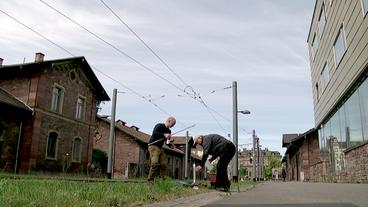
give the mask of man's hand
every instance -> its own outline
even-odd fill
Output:
[[[198,165],[198,167],[197,165],[195,169],[196,171],[197,172],[198,172],[202,170],[202,166]]]
[[[166,134],[165,132],[164,137],[169,140],[171,139],[171,134],[167,133]]]

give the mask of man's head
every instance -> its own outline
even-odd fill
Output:
[[[171,128],[176,124],[176,119],[174,117],[170,117],[166,120],[165,125],[166,127]]]
[[[197,144],[202,145],[203,140],[203,136],[201,135],[195,135],[194,137],[193,135],[193,139],[194,143],[193,146],[196,146]]]

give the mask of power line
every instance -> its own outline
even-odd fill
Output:
[[[166,66],[186,87],[188,85],[164,60],[145,42],[127,23],[123,20],[122,19],[116,12],[102,0],[100,0],[105,7],[126,27],[135,37],[139,39],[142,44],[156,57],[160,60],[160,62]]]
[[[120,49],[111,43],[107,41],[95,33],[85,27],[77,22],[54,7],[47,3],[42,0],[38,0],[47,6],[51,9],[58,13],[81,28],[96,38],[108,45],[114,49],[120,54],[130,59],[134,62],[138,64],[140,66],[152,73],[156,76],[163,80],[167,82],[174,87],[181,91],[184,91],[181,88],[169,80],[157,73],[153,70],[136,59],[129,55],[125,52]]]
[[[189,96],[198,101],[197,99],[196,99],[198,95],[193,89],[191,86],[187,85],[183,91],[179,86],[178,86],[155,72],[151,69],[140,62],[112,44],[102,38],[98,35],[88,29],[71,18],[60,11],[58,10],[54,7],[47,3],[42,0],[40,0],[40,1],[51,9],[58,13],[81,28],[86,31],[90,34],[103,42],[111,47],[117,51],[121,54],[127,57],[139,65],[152,73],[170,84],[179,90],[184,92],[185,93]],[[201,103],[207,108],[202,99],[202,103],[200,100],[199,102]],[[194,94],[189,93],[186,89],[190,89],[190,91]],[[210,113],[212,117],[213,117],[213,113]],[[220,128],[224,128],[220,125],[219,124]],[[218,124],[219,122],[215,119]]]
[[[150,68],[146,66],[114,45],[105,40],[101,37],[77,22],[61,12],[52,6],[42,0],[40,0],[41,2],[50,8],[78,26],[93,36],[111,47],[124,56],[127,57],[145,69],[149,71],[158,77],[162,79],[170,84],[179,90],[182,91],[190,97],[202,104],[207,110],[214,119],[219,126],[225,131],[224,129],[219,122],[214,116],[211,112],[212,111],[224,118],[224,116],[223,116],[215,110],[209,107],[205,104],[203,100],[198,100],[199,94],[195,92],[191,86],[187,85],[186,86],[184,90],[183,90],[178,86],[157,73]],[[37,34],[59,48],[71,55],[74,56],[74,55],[64,48],[39,33],[28,26],[24,24],[2,11],[5,14],[24,26]],[[96,70],[106,76],[108,75],[106,74],[105,74],[101,71],[95,68]],[[156,104],[149,101],[151,103],[158,108],[160,107]],[[119,84],[123,84],[122,83],[118,81]],[[144,96],[138,95],[142,98]],[[162,108],[159,110],[164,111]],[[229,121],[229,120],[225,118],[225,119]],[[115,78],[114,81],[116,82]],[[108,77],[111,78],[113,77]],[[166,113],[168,112],[163,112]]]
[[[122,83],[114,78],[95,67],[93,65],[92,68],[96,71],[97,71],[111,80],[117,83],[123,87],[130,91],[134,94],[150,103],[163,113],[169,116],[173,116],[172,115],[163,109],[155,103],[154,103],[146,98],[146,97],[140,94],[131,88]],[[23,23],[14,17],[12,16],[0,9],[0,13],[1,12],[18,23],[30,30],[39,36],[46,40],[50,43],[74,57],[76,57],[76,55],[75,55],[68,50],[63,47],[55,42],[51,40],[35,30]],[[178,122],[178,123],[184,126],[187,126],[179,121]]]

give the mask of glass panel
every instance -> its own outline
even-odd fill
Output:
[[[56,149],[57,137],[57,133],[53,132],[52,131],[49,135],[47,150],[47,157],[51,158],[55,158],[56,156]]]
[[[330,120],[331,124],[331,136],[337,138],[338,141],[342,140],[341,139],[341,133],[340,126],[339,113],[335,113],[331,118]]]
[[[321,10],[319,18],[319,25],[320,33],[322,34],[323,31],[326,23],[326,18],[324,10],[324,5],[323,3]]]
[[[345,44],[343,29],[342,27],[339,32],[338,36],[334,45],[335,50],[336,66],[338,65],[346,49]]]
[[[326,87],[329,81],[329,72],[328,67],[326,62],[323,68],[321,73],[322,79],[322,89],[324,90]]]
[[[60,111],[60,107],[61,95],[61,89],[60,89],[56,87],[53,88],[52,103],[51,110],[56,111],[56,112]]]
[[[75,139],[73,145],[73,161],[80,161],[80,148],[81,140],[79,139]]]
[[[367,13],[368,9],[368,0],[362,0],[364,12]]]
[[[339,140],[340,142],[340,147],[344,149],[347,147],[346,136],[346,126],[345,109],[345,105],[343,105],[338,111],[337,113],[339,114],[340,129],[341,139]]]
[[[76,118],[78,119],[82,119],[83,117],[84,101],[84,99],[80,98],[79,97],[77,101],[76,114]]]
[[[368,80],[366,79],[359,88],[359,94],[361,109],[362,121],[363,129],[364,141],[368,140]]]
[[[350,147],[358,144],[362,142],[363,139],[362,134],[362,126],[359,101],[358,90],[353,93],[353,94],[347,101],[345,105],[346,118],[348,146]]]

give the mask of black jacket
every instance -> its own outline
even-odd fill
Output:
[[[162,140],[153,144],[154,145],[159,147],[160,148],[161,148],[166,140],[164,134],[169,133],[167,134],[171,134],[171,130],[168,128],[167,128],[165,124],[161,123],[157,124],[156,124],[154,128],[151,136],[149,142],[149,144],[158,140],[162,139]]]
[[[211,134],[203,136],[202,135],[203,139],[202,141],[203,153],[202,160],[200,164],[202,167],[204,166],[206,161],[207,161],[208,155],[212,155],[213,158],[221,157],[225,151],[225,150],[229,145],[233,145],[233,143],[225,138],[217,134]]]

